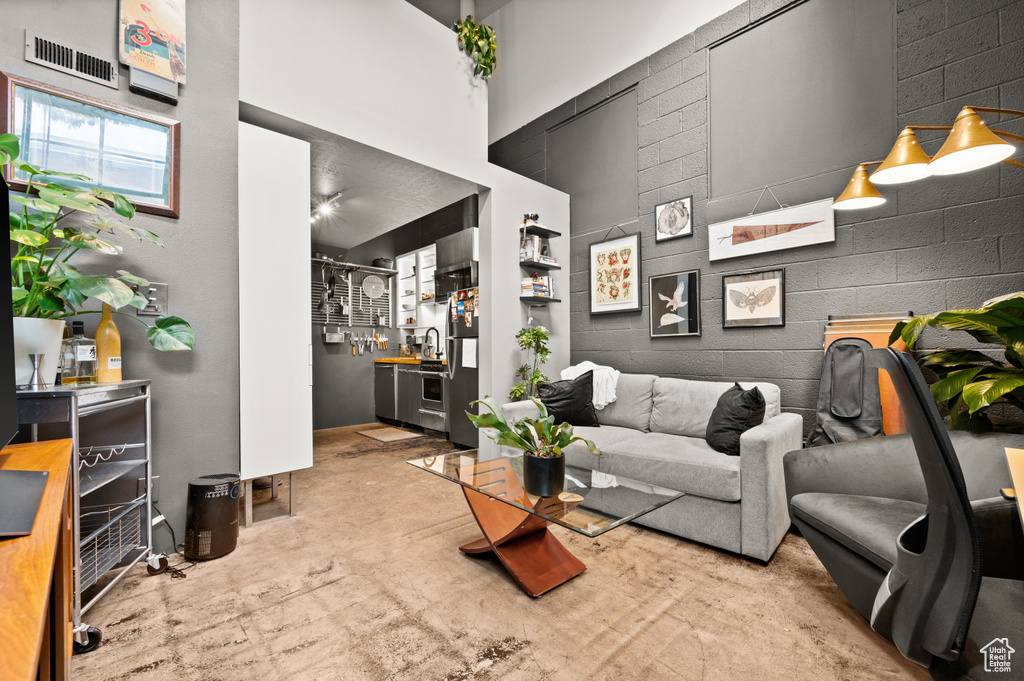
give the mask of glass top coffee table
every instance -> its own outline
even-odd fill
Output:
[[[568,551],[546,528],[552,522],[589,537],[595,537],[683,496],[680,492],[587,469],[567,465],[563,491],[559,496],[539,497],[527,494],[522,485],[522,456],[511,458],[497,455],[481,460],[480,450],[468,450],[412,460],[409,464],[461,485],[468,504],[484,535],[481,539],[459,547],[462,552],[472,554],[493,551],[526,592],[536,597],[582,573],[587,567]]]

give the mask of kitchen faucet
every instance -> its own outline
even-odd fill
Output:
[[[439,347],[440,339],[439,330],[435,327],[429,327],[424,336],[424,342],[425,350],[433,347],[438,348],[434,351],[434,355],[431,359],[440,359],[443,354]],[[437,346],[431,346],[429,343],[429,335],[432,330],[435,334]]]

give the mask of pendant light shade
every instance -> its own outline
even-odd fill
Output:
[[[1011,156],[1015,151],[1014,147],[990,131],[975,111],[969,107],[964,107],[957,117],[950,133],[939,151],[927,166],[928,172],[938,175],[954,174],[979,169],[999,162]]]
[[[922,149],[913,131],[908,126],[899,135],[896,142],[888,155],[877,170],[870,177],[872,183],[881,185],[905,183],[915,181],[930,176],[928,165],[931,159]]]
[[[868,176],[867,171],[864,165],[859,165],[852,177],[846,189],[832,205],[833,209],[842,210],[870,208],[884,203],[885,199],[874,186]]]

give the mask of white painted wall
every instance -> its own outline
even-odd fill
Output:
[[[311,309],[307,303],[310,285],[309,250],[310,143],[239,122],[238,167],[238,219],[242,235],[239,241],[240,474],[243,481],[312,467],[312,388],[310,340]],[[268,168],[267,159],[273,159],[273,173]]]
[[[497,140],[676,40],[740,4],[740,0],[513,0],[482,21],[496,28],[498,48],[498,67],[489,83],[489,143]]]
[[[471,181],[485,193],[481,211],[481,292],[487,312],[482,315],[480,373],[481,393],[504,396],[513,382],[513,369],[522,362],[513,334],[526,323],[529,311],[517,300],[522,273],[518,265],[518,225],[524,212],[537,212],[548,225],[566,234],[555,246],[555,255],[567,264],[569,256],[568,222],[569,198],[565,194],[487,163],[487,86],[472,77],[465,57],[458,52],[454,33],[402,0],[294,0],[283,13],[278,0],[240,0],[240,100]],[[551,330],[553,355],[548,367],[554,375],[569,362],[569,303],[567,299],[536,317]],[[321,41],[310,31],[311,23],[329,29]],[[569,291],[567,268],[557,279],[563,291]]]

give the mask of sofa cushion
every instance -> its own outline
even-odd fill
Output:
[[[638,435],[638,430],[613,426],[590,427],[582,426],[573,429],[575,435],[594,442],[600,451],[613,444]],[[564,450],[567,464],[591,470],[600,470],[600,457],[593,455],[584,443],[576,442],[571,444]]]
[[[765,401],[757,386],[745,391],[737,384],[722,394],[711,416],[706,429],[705,439],[711,447],[717,451],[734,456],[740,456],[740,438],[742,434],[753,427],[762,423],[765,410]]]
[[[599,424],[608,425],[635,429],[647,433],[650,429],[653,387],[656,376],[645,374],[633,374],[621,373],[616,384],[616,400],[597,412]]]
[[[804,493],[794,496],[791,502],[791,511],[797,517],[885,571],[892,567],[896,559],[896,538],[901,531],[926,512],[927,508],[924,504],[904,500],[855,495],[823,493]]]
[[[735,383],[692,380],[658,377],[654,382],[650,431],[680,435],[703,439],[712,413],[719,399]],[[756,386],[764,397],[766,404],[764,421],[780,414],[780,391],[777,385],[761,382],[739,382],[744,391]]]
[[[613,443],[602,449],[601,470],[606,473],[662,486],[689,494],[730,502],[740,501],[740,459],[714,451],[702,438],[691,438],[661,433],[646,433]]]
[[[593,370],[586,372],[575,378],[553,382],[538,382],[537,387],[538,397],[547,409],[549,416],[553,416],[556,424],[566,422],[574,426],[599,426],[593,401]]]

